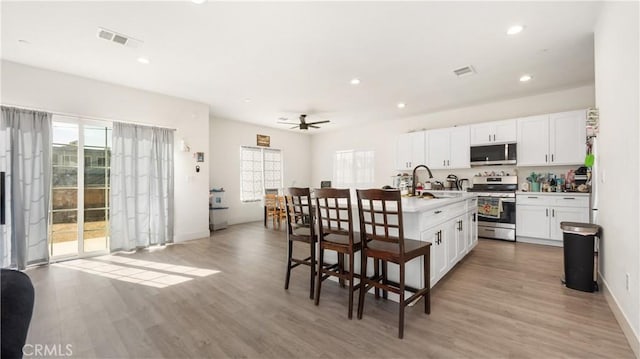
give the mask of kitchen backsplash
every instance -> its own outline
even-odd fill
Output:
[[[563,174],[566,175],[568,171],[577,169],[580,166],[577,165],[573,166],[560,166],[538,167],[495,166],[487,166],[473,167],[469,169],[437,170],[432,170],[434,179],[429,179],[427,171],[421,168],[417,172],[418,181],[422,183],[428,180],[432,182],[436,180],[444,183],[449,174],[454,174],[460,179],[466,178],[470,180],[474,176],[481,173],[484,175],[485,173],[489,174],[493,173],[500,174],[518,175],[519,188],[521,188],[523,183],[527,182],[526,179],[532,172],[545,174],[550,173],[554,174],[559,177]],[[393,175],[400,173],[407,173],[411,175],[411,171],[396,171]]]

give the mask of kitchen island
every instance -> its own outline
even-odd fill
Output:
[[[416,197],[402,197],[403,226],[405,238],[410,239],[431,242],[430,275],[430,282],[431,288],[477,245],[477,196],[472,193],[461,191],[430,191],[438,198],[428,199]],[[422,258],[416,258],[406,264],[406,284],[411,287],[422,288],[424,284]],[[388,276],[390,280],[397,281],[399,277],[399,269],[397,265],[389,263],[388,268]],[[353,200],[354,231],[359,231],[357,201]],[[324,260],[329,263],[336,263],[335,251],[326,251]],[[355,263],[355,272],[359,274],[360,264],[360,257],[356,254]],[[368,276],[373,275],[373,264],[369,258],[368,269]],[[389,298],[397,302],[398,296],[389,292]]]
[[[438,197],[434,199],[425,199],[417,197],[402,198],[402,204],[405,238],[431,242],[431,257],[430,282],[431,288],[477,245],[477,197],[474,193],[452,191],[431,192]],[[422,267],[422,259],[416,259],[406,265],[406,284],[420,288],[424,282]],[[389,265],[389,277],[394,281],[398,276],[398,267],[394,265]]]

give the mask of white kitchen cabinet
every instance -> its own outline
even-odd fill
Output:
[[[446,242],[442,240],[443,236],[443,230],[442,226],[435,226],[422,232],[421,239],[423,241],[431,242],[432,244],[430,251],[430,283],[432,287],[441,278],[447,271],[448,264],[447,257],[447,249]]]
[[[517,120],[517,139],[518,153],[517,162],[518,166],[553,165],[574,165],[583,163],[586,152],[586,110],[565,112],[521,118]]]
[[[461,126],[457,127],[448,128],[426,131],[427,155],[427,160],[426,162],[430,169],[449,169],[470,168],[470,152],[469,126]]]
[[[418,131],[400,135],[397,139],[396,146],[396,170],[412,170],[415,166],[426,163],[426,138],[425,131]]]
[[[516,232],[518,241],[558,245],[562,245],[563,234],[559,224],[564,221],[589,223],[589,196],[581,194],[557,193],[532,193],[518,193],[516,196]]]
[[[589,223],[589,213],[588,208],[572,207],[565,207],[555,206],[551,208],[550,237],[549,239],[561,241],[563,240],[563,233],[560,227],[560,222],[572,222]]]
[[[574,111],[551,114],[549,119],[550,149],[550,164],[555,165],[568,165],[583,164],[586,153],[586,110],[580,110]]]
[[[467,253],[473,249],[477,244],[478,239],[477,218],[477,199],[469,202],[469,208],[467,214],[467,224],[468,228],[467,233],[467,247],[466,251]]]
[[[468,239],[469,233],[468,216],[466,212],[455,219],[454,224],[454,236],[456,244],[456,254],[454,263],[460,260],[464,257],[468,250]]]
[[[446,234],[445,242],[447,246],[447,257],[448,261],[447,265],[451,268],[457,263],[459,257],[458,250],[458,223],[459,217],[458,217],[449,221],[445,225],[445,236]]]
[[[517,138],[517,124],[515,119],[508,120],[496,121],[478,124],[470,126],[470,145],[473,146],[487,145],[507,143],[516,142]]]

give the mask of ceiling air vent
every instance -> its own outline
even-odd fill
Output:
[[[133,48],[137,48],[143,43],[142,41],[120,33],[114,31],[98,27],[97,37],[102,39],[122,45]]]
[[[475,71],[473,67],[469,65],[469,66],[462,67],[454,70],[453,71],[456,76],[461,77],[471,75],[475,73]]]

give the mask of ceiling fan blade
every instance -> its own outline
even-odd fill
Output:
[[[299,125],[296,125],[290,128],[291,129],[295,129],[299,128]]]
[[[319,129],[320,127],[319,126],[311,125],[313,124],[308,124],[308,127]]]
[[[331,122],[328,120],[323,120],[325,121],[319,121],[307,123],[309,125],[313,125],[327,123]]]
[[[288,124],[293,125],[297,123],[292,122],[287,122],[279,121],[276,123],[281,124]]]

